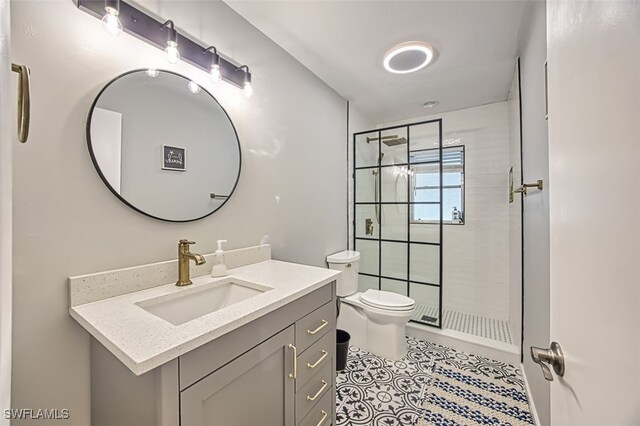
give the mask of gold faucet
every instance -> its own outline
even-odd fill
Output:
[[[189,260],[191,259],[195,261],[196,265],[201,265],[207,262],[202,255],[191,253],[189,249],[189,244],[195,244],[195,242],[184,239],[180,239],[178,246],[178,281],[176,282],[176,286],[184,286],[192,284],[190,277],[190,269]]]

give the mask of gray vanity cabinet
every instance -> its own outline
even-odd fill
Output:
[[[99,343],[92,341],[91,372],[92,426],[264,426],[331,425],[335,416],[335,343],[336,305],[335,282],[326,285],[168,362],[162,366],[137,377]]]
[[[193,385],[181,393],[181,425],[282,426],[294,425],[294,382],[289,377],[293,367],[290,345],[294,340],[294,326],[290,326]]]

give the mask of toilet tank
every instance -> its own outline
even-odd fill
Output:
[[[355,293],[358,289],[358,268],[360,256],[360,252],[347,250],[328,256],[326,259],[330,269],[342,271],[343,272],[339,278],[338,277],[336,288],[338,297],[345,297]]]

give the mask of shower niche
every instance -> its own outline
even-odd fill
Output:
[[[360,291],[372,288],[398,293],[413,298],[416,302],[416,312],[411,320],[427,325],[441,328],[442,308],[442,236],[443,214],[443,161],[442,132],[442,119],[355,133],[353,147],[354,151],[353,248],[361,253],[359,283]],[[416,184],[416,172],[429,170],[429,185],[428,192],[419,193],[421,188]]]

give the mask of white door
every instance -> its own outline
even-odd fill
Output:
[[[565,376],[551,383],[551,425],[640,425],[640,197],[638,193],[640,173],[640,1],[558,0],[547,3],[549,104],[550,216],[551,339],[561,344],[566,360]]]
[[[12,186],[11,149],[16,140],[15,133],[16,126],[14,122],[15,104],[13,97],[8,95],[16,92],[11,85],[12,80],[11,71],[11,63],[9,55],[10,33],[9,0],[0,0],[0,410],[0,425],[9,426],[9,420],[5,418],[4,411],[10,408],[11,396],[11,354],[12,278],[12,227],[11,214]]]

